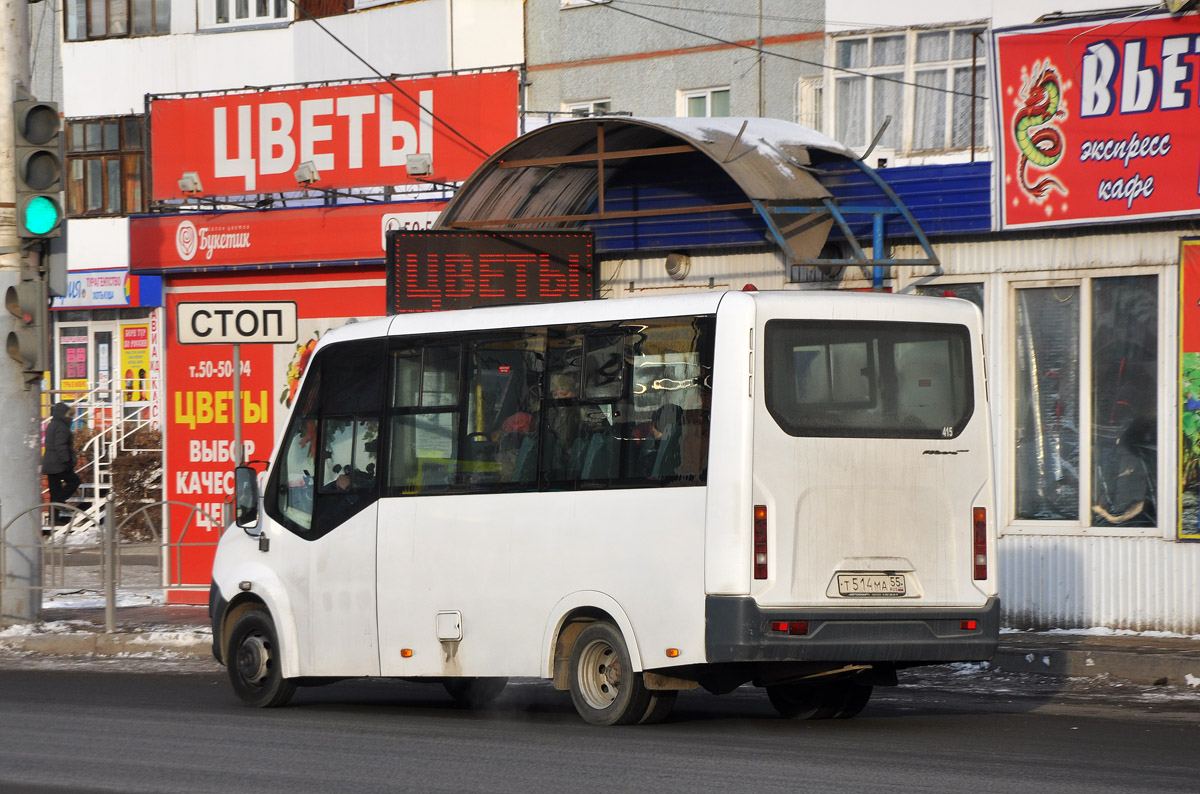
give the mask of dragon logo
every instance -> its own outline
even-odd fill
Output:
[[[1054,123],[1067,117],[1059,73],[1048,60],[1034,63],[1029,71],[1022,69],[1022,85],[1017,94],[1016,104],[1017,110],[1013,117],[1012,133],[1020,155],[1017,168],[1018,181],[1022,190],[1035,202],[1043,203],[1051,190],[1056,190],[1065,196],[1069,192],[1057,179],[1047,175],[1030,185],[1027,169],[1031,166],[1041,170],[1048,170],[1056,166],[1062,157],[1065,147],[1062,133]]]

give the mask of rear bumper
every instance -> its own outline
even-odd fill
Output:
[[[706,596],[706,651],[708,663],[739,662],[821,662],[919,664],[990,660],[999,642],[1000,598],[992,597],[980,608],[879,607],[762,608],[750,597]],[[772,631],[770,624],[777,621],[807,621],[809,631],[803,636]],[[963,620],[977,622],[974,630],[962,630]]]

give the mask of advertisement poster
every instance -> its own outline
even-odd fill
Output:
[[[122,397],[125,402],[147,402],[150,398],[150,323],[121,325],[120,365]]]
[[[412,184],[424,179],[448,182],[464,180],[492,153],[515,138],[518,132],[518,72],[506,71],[372,82],[247,91],[188,98],[154,98],[150,101],[152,199],[186,198],[185,187],[197,194],[221,196],[296,191],[298,178],[294,175],[301,164],[312,164],[317,188],[340,189],[364,186]],[[422,155],[420,172],[409,175],[409,155]],[[187,145],[158,145],[159,141],[187,141]],[[183,179],[185,174],[195,176],[190,184]]]
[[[377,307],[374,316],[383,316],[383,268],[346,268],[315,278],[312,273],[289,271],[236,276],[176,278],[168,289],[165,316],[166,401],[164,408],[165,499],[197,506],[197,512],[181,506],[170,508],[171,541],[182,544],[179,556],[170,559],[169,583],[190,588],[168,590],[170,603],[206,603],[215,545],[220,536],[223,505],[232,495],[234,460],[234,411],[241,411],[245,460],[262,472],[287,415],[296,389],[318,340],[330,329],[366,318],[365,307]],[[284,295],[297,303],[299,335],[295,344],[240,344],[241,400],[235,404],[233,389],[233,349],[231,345],[180,344],[176,324],[178,303],[252,301],[267,295]]]
[[[1200,71],[1192,43],[1200,30],[1199,16],[1157,14],[1092,19],[1052,25],[1001,30],[994,33],[994,116],[996,127],[1000,227],[1007,229],[1118,220],[1178,217],[1200,213],[1200,124],[1196,124]]]
[[[1180,294],[1181,298],[1180,317],[1180,407],[1180,493],[1178,538],[1182,540],[1200,540],[1200,240],[1183,240],[1181,248]]]

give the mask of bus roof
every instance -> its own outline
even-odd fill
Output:
[[[896,294],[822,290],[781,290],[777,291],[709,291],[691,294],[500,306],[450,311],[404,314],[349,324],[326,334],[321,343],[382,336],[416,335],[487,329],[523,328],[531,326],[613,321],[628,319],[714,314],[723,300],[751,300],[774,309],[803,304],[802,315],[837,319],[919,321],[933,320],[930,310],[936,304],[940,321],[964,323],[975,327],[979,317],[978,309],[969,301]]]

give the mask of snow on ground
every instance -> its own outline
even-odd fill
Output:
[[[1056,628],[1038,632],[1030,630],[1011,628],[1001,628],[1000,635],[1025,634],[1069,635],[1099,637],[1138,636],[1148,638],[1188,639],[1200,641],[1200,634],[1193,635],[1163,631],[1140,631],[1124,629],[1114,629],[1106,627],[1098,626],[1097,627],[1068,629]]]

